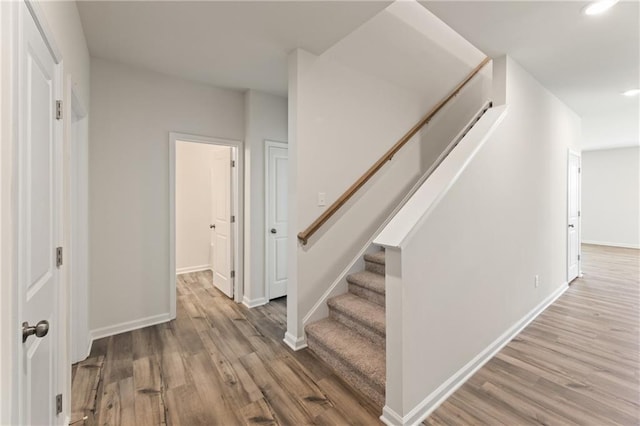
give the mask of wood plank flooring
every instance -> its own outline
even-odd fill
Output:
[[[467,425],[471,424],[506,425],[635,425],[640,424],[640,250],[582,245],[584,277],[575,280],[568,291],[536,319],[457,391],[425,421],[424,425]]]
[[[286,303],[281,300],[250,310],[231,301],[211,286],[211,276],[205,273],[180,275],[178,282],[178,308],[176,321],[94,341],[90,358],[73,367],[72,425],[303,425],[379,424],[380,410],[338,378],[308,350],[293,352],[281,342],[286,326]],[[640,289],[640,251],[584,245],[583,252],[585,276],[575,281],[569,290],[458,390],[425,421],[425,425],[524,425],[533,424],[556,425],[640,425],[639,311]]]
[[[282,341],[286,326],[286,303],[284,299],[250,310],[233,302],[211,285],[211,273],[180,274],[177,284],[177,317],[175,321],[94,341],[90,358],[73,367],[72,389],[73,425],[230,425],[379,424],[380,410],[338,378],[308,350],[293,352]]]

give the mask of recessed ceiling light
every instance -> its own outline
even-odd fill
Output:
[[[620,0],[601,0],[590,3],[584,10],[585,15],[595,15],[600,14],[604,12],[616,4]]]
[[[623,92],[624,97],[625,96],[629,96],[628,97],[634,96],[640,94],[640,89],[633,89]]]

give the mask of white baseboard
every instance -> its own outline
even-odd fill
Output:
[[[93,341],[93,337],[91,331],[89,336],[87,348],[85,354],[86,354],[84,359],[85,359],[89,358],[91,352]]]
[[[265,297],[254,299],[249,299],[245,296],[244,298],[243,296],[242,304],[243,304],[249,308],[253,308],[264,305],[268,303],[269,303],[269,299]]]
[[[640,249],[640,244],[617,243],[611,242],[593,241],[591,240],[581,240],[582,244],[587,244],[605,246],[636,249]]]
[[[72,346],[72,349],[70,353],[70,359],[72,364],[74,364],[86,360],[89,356],[91,351],[93,340],[92,336],[90,331],[88,331],[87,335],[81,337],[85,337],[86,342],[86,346],[84,350],[80,352],[79,356],[76,356],[75,346]],[[80,339],[80,337],[76,336],[75,339]]]
[[[383,413],[379,419],[385,424],[389,426],[400,425],[405,424],[403,418],[397,413],[392,409],[385,405],[383,408]]]
[[[444,382],[406,415],[402,416],[386,405],[380,420],[389,425],[416,425],[425,419],[452,394],[461,386],[477,371],[503,348],[540,314],[569,288],[566,281],[556,290],[521,319],[512,326],[464,366]]]
[[[111,326],[104,327],[93,330],[90,331],[92,341],[102,338],[138,329],[170,321],[172,319],[170,313],[164,313],[157,315],[151,316],[118,324]]]
[[[292,350],[297,351],[307,347],[306,338],[304,337],[297,338],[292,334],[288,332],[286,332],[283,340]]]
[[[176,270],[176,275],[179,275],[189,273],[211,270],[211,266],[207,264],[207,265],[194,266],[178,268]]]

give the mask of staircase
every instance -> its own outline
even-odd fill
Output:
[[[365,270],[347,276],[348,293],[328,299],[329,317],[305,326],[308,347],[336,371],[338,375],[382,408],[385,402],[386,360],[385,340],[386,336],[385,303],[385,252],[382,250],[372,254],[364,254]]]

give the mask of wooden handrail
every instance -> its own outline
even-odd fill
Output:
[[[343,206],[358,190],[380,170],[385,163],[391,160],[396,153],[423,127],[453,98],[457,95],[460,91],[491,59],[487,56],[479,65],[470,72],[466,78],[462,81],[444,98],[439,102],[415,125],[397,142],[331,205],[310,225],[303,231],[298,234],[297,238],[301,241],[303,245],[307,244],[309,238]]]

